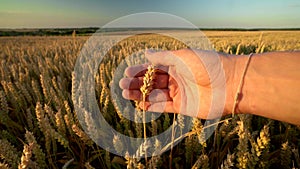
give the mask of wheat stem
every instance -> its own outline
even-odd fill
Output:
[[[146,144],[147,135],[146,130],[146,117],[145,106],[146,98],[149,94],[151,92],[154,78],[155,72],[155,67],[153,65],[149,65],[147,69],[147,71],[143,79],[143,86],[141,86],[140,90],[142,94],[143,110],[143,123],[144,137],[145,141],[144,143]],[[146,167],[147,165],[147,146],[145,146],[145,155]]]

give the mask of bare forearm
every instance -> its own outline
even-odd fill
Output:
[[[269,52],[271,53],[257,54],[253,55],[246,73],[242,90],[242,97],[237,110],[238,113],[248,113],[262,116],[299,125],[300,125],[300,52]],[[238,81],[244,68],[246,62],[247,56],[239,56],[236,61],[234,81]]]

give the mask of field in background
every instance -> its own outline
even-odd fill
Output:
[[[75,114],[72,99],[72,78],[74,78],[73,70],[77,55],[89,36],[36,36],[0,37],[0,165],[6,167],[15,168],[19,165],[41,168],[140,168],[145,167],[146,163],[144,159],[138,160],[134,159],[132,155],[125,158],[114,155],[102,149],[93,142],[82,129]],[[173,149],[172,154],[168,151],[160,156],[149,158],[147,166],[149,168],[193,168],[300,168],[299,148],[300,144],[300,132],[299,127],[265,118],[247,115],[239,115],[228,121],[219,125],[212,137],[203,143],[201,130],[203,121],[198,119],[193,119],[193,133],[187,137]],[[107,53],[108,58],[99,65],[99,71],[95,78],[96,86],[96,93],[99,107],[106,120],[118,131],[131,137],[142,137],[142,124],[136,124],[124,118],[118,107],[118,103],[111,97],[109,88],[111,83],[117,83],[114,76],[115,70],[121,60],[133,53],[145,48],[161,48],[165,50],[171,50],[185,48],[183,44],[171,38],[154,35],[141,35],[120,43]],[[223,52],[237,54],[261,53],[271,51],[300,50],[300,31],[204,31],[216,50]],[[150,136],[160,133],[171,126],[174,116],[170,114],[166,114],[146,125]],[[112,139],[116,151],[125,151],[125,145],[117,138]],[[86,119],[89,124],[94,124],[93,119]],[[171,155],[173,160],[170,165],[169,159]],[[157,144],[151,146],[160,149]],[[189,117],[175,116],[182,119]],[[121,78],[121,74],[116,78]],[[126,64],[130,65],[130,61]]]

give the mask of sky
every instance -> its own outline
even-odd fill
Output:
[[[146,12],[159,12],[172,14],[184,18],[200,28],[300,28],[300,0],[0,0],[0,28],[45,28],[88,27],[100,27],[120,17],[135,13]]]

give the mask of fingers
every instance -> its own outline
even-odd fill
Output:
[[[139,90],[143,84],[143,77],[137,77],[133,78],[124,78],[120,80],[119,85],[121,89]],[[151,86],[155,89],[164,89],[168,88],[168,86],[169,76],[165,74],[159,74],[161,75],[156,75],[153,82],[153,86]]]
[[[149,64],[143,64],[141,65],[133,66],[126,68],[125,73],[126,76],[131,77],[138,77],[142,76],[146,73],[147,69],[147,68]],[[155,66],[156,72],[156,74],[167,74],[168,70],[168,66],[164,66],[158,65],[159,66]]]
[[[172,101],[171,97],[169,95],[169,90],[167,89],[155,89],[150,92],[150,94],[146,97],[146,101],[154,102],[171,101]],[[142,101],[142,92],[141,94],[140,90],[129,90],[125,89],[124,91],[123,89],[122,95],[125,99],[132,100]]]

